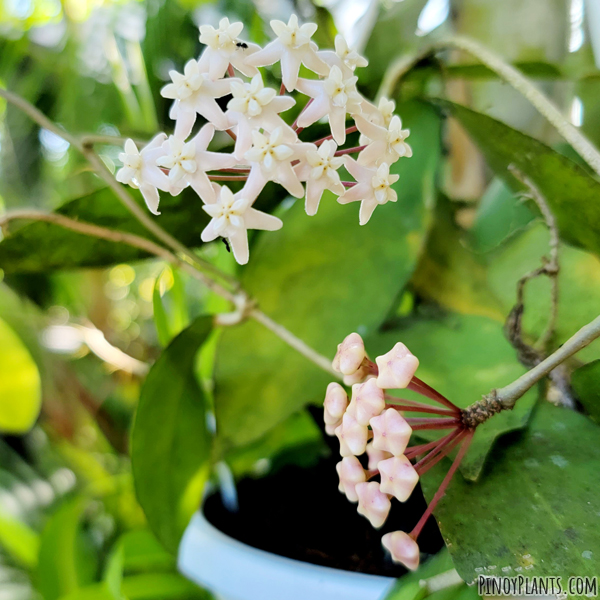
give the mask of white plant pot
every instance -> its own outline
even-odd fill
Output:
[[[370,575],[329,568],[283,557],[246,545],[226,535],[211,525],[201,513],[197,513],[188,525],[179,548],[178,564],[180,572],[186,577],[212,592],[220,600],[381,600],[389,591],[395,580],[389,577]]]

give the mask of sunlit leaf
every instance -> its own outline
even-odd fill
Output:
[[[39,547],[40,543],[39,535],[27,525],[13,516],[0,509],[0,547],[11,557],[18,563],[22,564],[27,567],[32,568],[37,564]]]
[[[544,144],[492,118],[459,105],[444,101],[440,105],[460,122],[480,148],[492,169],[514,190],[523,190],[522,184],[516,180],[508,170],[509,165],[514,165],[538,186],[556,217],[562,238],[566,241],[596,253],[600,253],[600,183],[577,164]]]
[[[38,565],[36,574],[37,586],[45,600],[57,600],[68,593],[72,593],[90,583],[95,575],[97,566],[90,546],[82,536],[80,523],[86,500],[80,496],[68,501],[61,505],[48,522],[42,534]]]
[[[38,416],[41,405],[41,386],[40,375],[36,364],[25,346],[12,328],[4,321],[0,319],[0,432],[9,433],[23,433],[29,430],[34,424]]]
[[[200,317],[174,339],[161,355],[150,371],[143,386],[132,432],[131,447],[132,466],[137,497],[145,513],[152,530],[169,551],[176,552],[180,537],[192,514],[199,506],[203,485],[208,473],[208,460],[210,448],[210,439],[206,427],[206,412],[204,395],[198,384],[194,375],[195,356],[211,331],[213,320],[209,317]]]

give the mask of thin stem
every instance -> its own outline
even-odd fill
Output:
[[[324,137],[314,142],[315,146],[319,146],[325,141],[333,139],[333,135],[329,135],[329,136]],[[357,131],[358,129],[355,125],[350,127],[346,129],[346,134],[349,134]]]
[[[503,60],[500,56],[486,48],[473,39],[461,36],[451,36],[435,43],[425,48],[414,56],[401,58],[390,67],[381,85],[378,97],[384,96],[389,97],[393,92],[400,78],[417,63],[427,56],[445,48],[456,48],[465,51],[474,56],[508,83],[525,97],[556,129],[573,147],[591,168],[600,176],[600,152],[582,132],[568,121],[557,107],[528,79],[517,69]]]
[[[503,409],[512,409],[517,400],[539,381],[559,365],[600,336],[600,315],[591,322],[583,327],[568,340],[556,351],[529,371],[510,384],[491,393],[495,400],[500,403]]]
[[[224,131],[235,141],[237,140],[237,135],[230,129],[228,129]]]
[[[47,213],[35,210],[24,209],[8,213],[0,217],[0,227],[4,227],[14,220],[28,220],[49,222],[81,234],[135,247],[165,260],[187,272],[215,292],[229,300],[233,301],[234,296],[231,292],[193,267],[188,263],[181,260],[171,251],[146,238],[122,231],[107,228],[77,220],[72,219],[58,213]]]
[[[296,130],[298,134],[299,133],[305,128],[299,128],[298,126],[298,122],[300,118],[314,100],[314,98],[310,98],[296,118],[292,125],[292,129]]]
[[[466,434],[466,430],[462,428],[456,428],[451,434],[447,435],[441,443],[422,459],[414,465],[420,476],[447,455]]]
[[[419,423],[412,423],[407,419],[413,431],[432,429],[448,429],[457,427],[462,424],[459,420],[447,419],[430,419],[429,422]]]
[[[234,167],[230,168],[221,168],[216,171],[220,172],[241,173],[249,173],[251,169],[247,168]]]
[[[428,408],[435,409],[436,411],[440,411],[440,414],[446,414],[450,416],[457,416],[458,413],[456,411],[442,408],[414,400],[409,399],[405,398],[399,398],[395,396],[388,394],[384,394],[384,399],[388,401],[395,402],[395,401],[400,402],[404,405],[415,407]]]
[[[234,175],[208,175],[208,178],[213,181],[245,181],[248,179],[248,175],[242,175],[238,176]]]
[[[230,64],[229,63],[227,70],[229,77],[234,77],[235,75],[233,66]]]
[[[407,388],[418,393],[447,407],[454,412],[460,413],[460,409],[444,396],[436,390],[415,376],[414,375]]]
[[[286,91],[285,85],[282,81],[282,83],[280,87],[279,95],[284,95]]]
[[[426,444],[423,444],[407,448],[404,455],[408,458],[414,458],[419,455],[428,452],[433,449],[437,447],[441,443],[447,441],[450,437],[455,435],[455,430],[442,438],[438,439]]]
[[[363,150],[368,146],[365,145],[361,145],[363,146],[357,146],[350,148],[336,151],[334,155],[335,156],[340,156],[348,154],[361,152]]]
[[[426,405],[416,406],[409,404],[404,404],[386,403],[386,408],[393,408],[400,411],[426,413],[449,416],[456,416],[455,412],[447,410]]]
[[[341,181],[342,185],[347,188],[350,188],[355,186],[356,184],[357,186],[357,182],[343,181]]]
[[[283,340],[325,371],[339,379],[339,373],[335,372],[331,365],[331,360],[321,355],[314,350],[282,326],[274,321],[263,312],[256,310],[249,311],[249,316],[266,326]]]
[[[409,536],[415,540],[417,539],[429,517],[443,496],[451,480],[454,475],[467,451],[470,444],[473,438],[474,431],[471,430],[467,432],[466,436],[458,453],[449,470],[436,493],[429,504],[425,512]]]

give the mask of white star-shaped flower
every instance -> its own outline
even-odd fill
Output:
[[[374,528],[380,528],[385,522],[391,508],[391,503],[389,497],[380,490],[380,484],[376,482],[365,482],[356,484],[355,488],[355,492],[358,497],[358,513],[366,517]]]
[[[335,433],[340,443],[340,452],[341,456],[359,455],[365,453],[369,433],[367,427],[359,424],[353,416],[347,412],[343,415],[342,424],[335,429]]]
[[[300,67],[303,63],[307,68],[323,76],[328,75],[329,67],[322,59],[317,56],[317,46],[311,39],[317,29],[317,25],[313,23],[307,23],[300,26],[296,15],[292,14],[287,24],[281,21],[275,20],[270,21],[271,27],[278,38],[271,42],[263,49],[247,57],[246,64],[258,67],[271,65],[280,60],[281,64],[282,81],[288,91],[293,91],[296,87]]]
[[[392,457],[382,461],[378,465],[378,469],[380,473],[381,479],[380,487],[382,492],[392,495],[401,502],[405,502],[411,495],[419,480],[419,476],[417,472],[406,456],[402,455]]]
[[[225,96],[231,92],[231,84],[239,79],[229,78],[212,81],[207,74],[202,72],[197,61],[193,59],[186,63],[183,75],[172,69],[169,74],[173,82],[164,86],[160,92],[163,97],[174,100],[169,116],[176,121],[175,135],[181,139],[187,138],[190,134],[198,114],[214,124],[217,129],[228,129],[230,125],[228,119],[217,103],[215,99]]]
[[[364,135],[370,140],[367,146],[360,154],[358,159],[361,164],[369,165],[372,164],[379,165],[383,163],[393,164],[401,157],[412,157],[412,150],[405,140],[410,134],[409,129],[402,129],[401,119],[398,115],[394,115],[391,119],[388,126],[382,126],[369,121],[361,115],[356,115],[354,119],[360,133]]]
[[[414,375],[419,365],[419,360],[408,349],[403,343],[397,342],[389,352],[376,358],[379,371],[377,379],[377,385],[383,389],[403,389],[407,387]]]
[[[235,82],[231,84],[232,99],[229,101],[227,114],[233,124],[237,124],[235,151],[236,156],[241,159],[252,145],[252,131],[260,129],[270,132],[279,127],[288,131],[288,136],[294,136],[293,131],[277,113],[289,110],[296,103],[292,97],[278,95],[275,90],[264,86],[261,74],[256,74],[250,83],[241,83]]]
[[[304,159],[294,168],[301,181],[306,181],[306,195],[305,210],[310,217],[316,214],[324,191],[328,189],[340,196],[344,194],[345,189],[340,180],[337,170],[342,166],[344,161],[342,157],[334,157],[338,146],[331,140],[327,140],[318,147],[314,146],[306,152]]]
[[[405,451],[412,433],[412,430],[410,426],[395,408],[388,408],[379,415],[371,419],[370,423],[373,433],[373,448],[377,450],[388,452],[395,456],[401,456]]]
[[[326,425],[334,426],[336,427],[341,424],[342,418],[348,405],[348,397],[344,388],[340,384],[333,382],[328,385],[324,403],[324,421]]]
[[[171,136],[163,143],[164,155],[157,160],[157,164],[169,170],[169,178],[172,183],[184,187],[189,184],[205,203],[216,203],[216,196],[214,188],[205,171],[210,171],[233,167],[237,163],[237,159],[231,154],[206,151],[214,135],[215,127],[210,123],[203,126],[195,137],[185,144],[179,137]]]
[[[364,226],[369,220],[377,206],[391,202],[397,202],[397,194],[391,187],[400,177],[396,174],[390,174],[388,163],[382,163],[379,167],[363,165],[350,157],[345,156],[345,167],[356,180],[357,184],[345,191],[344,195],[337,199],[339,203],[345,204],[355,201],[360,201],[359,224]]]
[[[351,76],[357,67],[366,67],[368,64],[368,60],[361,56],[354,50],[349,47],[344,37],[339,33],[335,39],[335,51],[327,50],[319,52],[318,56],[324,60],[329,66],[338,66],[344,73],[347,77]]]
[[[382,97],[377,106],[363,98],[361,105],[361,115],[369,121],[376,124],[387,128],[393,118],[396,106],[395,102],[384,97]],[[366,135],[361,133],[359,139],[359,146],[365,146],[371,141]]]
[[[298,118],[298,126],[304,128],[311,125],[323,117],[327,115],[331,128],[333,139],[340,145],[345,144],[346,134],[346,113],[355,114],[361,111],[360,104],[362,100],[356,89],[357,76],[344,77],[341,69],[337,66],[333,66],[327,78],[323,80],[298,79],[297,84],[298,90],[312,98],[312,102],[306,106]]]
[[[298,142],[296,134],[290,129],[278,127],[269,134],[261,133],[256,130],[252,131],[252,147],[244,155],[246,161],[250,162],[251,170],[247,185],[251,189],[258,194],[267,181],[274,181],[280,184],[292,195],[299,198],[304,195],[304,189],[293,168],[291,163],[302,158],[306,152],[313,145],[306,143]]]
[[[372,418],[381,414],[385,407],[384,395],[382,389],[377,386],[376,380],[372,378],[363,383],[356,384],[352,386],[352,398],[347,412],[353,416],[360,425],[367,426]]]
[[[420,551],[417,542],[411,538],[408,534],[402,531],[396,531],[385,534],[382,538],[382,544],[385,549],[389,551],[394,562],[400,563],[413,572],[419,567]]]
[[[222,78],[225,74],[230,64],[245,75],[251,77],[257,74],[257,69],[246,64],[246,58],[259,50],[260,46],[237,39],[244,27],[241,22],[230,23],[228,18],[224,17],[220,20],[218,29],[208,25],[200,25],[200,42],[207,46],[198,60],[201,71],[206,72],[213,81]]]
[[[236,261],[240,264],[247,264],[249,256],[247,229],[254,229],[272,231],[280,229],[282,225],[282,221],[276,217],[252,208],[252,204],[256,197],[249,196],[245,187],[234,195],[227,186],[221,186],[217,200],[213,203],[205,204],[202,208],[213,218],[201,234],[201,239],[205,242],[211,241],[220,236],[228,239]]]
[[[124,146],[124,152],[119,154],[119,160],[123,163],[123,167],[116,173],[116,179],[121,183],[127,184],[134,188],[139,188],[150,211],[158,216],[159,195],[158,190],[169,191],[175,195],[181,191],[185,185],[181,187],[173,187],[169,179],[156,164],[157,159],[166,153],[162,146],[167,134],[162,133],[151,140],[140,152],[132,139],[127,139]]]
[[[356,485],[366,481],[366,473],[358,459],[354,456],[346,456],[336,465],[336,469],[339,479],[339,490],[346,495],[349,501],[354,502],[358,502],[358,497],[355,490]]]

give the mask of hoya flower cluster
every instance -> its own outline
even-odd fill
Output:
[[[358,502],[358,513],[365,516],[375,528],[382,527],[392,507],[392,501],[405,502],[413,492],[421,475],[445,456],[459,443],[471,435],[462,422],[460,409],[414,375],[420,362],[400,341],[386,354],[378,356],[373,363],[367,356],[362,338],[353,332],[339,346],[332,365],[334,370],[342,374],[344,383],[352,388],[350,400],[344,387],[336,382],[328,384],[324,405],[324,419],[327,433],[339,439],[341,460],[337,465],[340,491],[352,502]],[[426,513],[410,535],[400,530],[383,535],[382,542],[394,559],[413,571],[419,565],[419,548],[416,540],[434,505],[433,501]],[[452,429],[451,433],[434,442],[408,447],[413,429]],[[439,407],[410,400],[403,400],[387,394],[386,389],[411,389],[443,405]],[[406,418],[401,414],[405,411],[433,414],[435,417]],[[414,464],[410,461],[421,455],[426,455]],[[365,465],[358,457],[366,453]]]
[[[176,195],[189,186],[198,194],[211,221],[202,234],[202,240],[211,241],[220,236],[228,240],[238,263],[245,264],[249,257],[247,229],[275,230],[283,226],[280,219],[254,209],[253,205],[267,182],[275,181],[294,197],[305,198],[306,213],[315,215],[325,189],[332,191],[341,203],[360,202],[360,225],[366,224],[377,206],[398,199],[392,186],[399,178],[389,170],[400,157],[411,157],[411,148],[405,141],[409,134],[394,111],[394,103],[385,99],[376,107],[357,91],[355,69],[367,66],[367,61],[349,48],[342,36],[336,36],[335,49],[320,51],[312,38],[318,27],[311,23],[301,24],[293,14],[287,23],[276,20],[270,21],[275,39],[263,48],[239,38],[244,26],[223,18],[217,28],[207,25],[200,26],[200,41],[206,46],[201,56],[186,63],[183,72],[170,71],[172,81],[161,90],[163,97],[174,100],[169,114],[175,122],[174,135],[159,134],[140,151],[131,139],[120,156],[123,166],[116,175],[119,181],[140,189],[150,211],[159,215],[159,190]],[[332,135],[312,142],[301,141],[298,137],[302,130],[322,119],[328,119]],[[226,131],[234,141],[232,152],[212,152],[208,148],[216,130]],[[274,65],[280,62],[282,84],[279,90],[266,86],[259,68]],[[309,97],[297,119],[291,125],[281,116],[294,106],[300,94]],[[340,150],[348,132],[360,131],[360,146]],[[234,194],[225,181],[243,181],[243,188]],[[339,170],[343,165],[356,181],[341,181]],[[301,64],[315,75],[310,79],[299,76]],[[198,115],[208,122],[192,135]],[[217,102],[218,98],[227,101],[225,109]],[[347,128],[348,115],[356,124]]]

